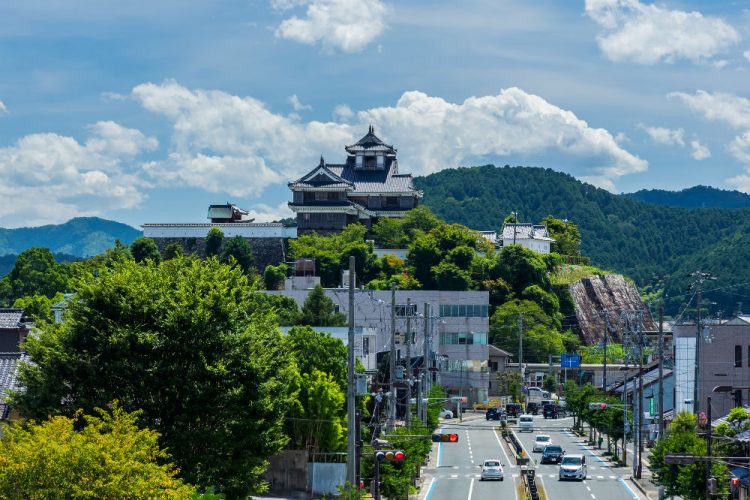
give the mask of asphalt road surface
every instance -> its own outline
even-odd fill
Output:
[[[459,435],[459,443],[442,443],[438,446],[436,466],[424,500],[449,500],[516,499],[516,486],[519,481],[519,468],[501,445],[500,434],[494,430],[498,422],[481,419],[461,423],[456,420],[444,422],[443,433],[455,433]],[[568,454],[583,454],[587,457],[588,477],[585,481],[558,481],[558,465],[537,465],[536,475],[538,483],[542,483],[549,500],[579,500],[587,499],[598,500],[640,500],[644,498],[626,479],[630,472],[630,468],[612,468],[601,458],[567,430],[572,424],[572,418],[546,420],[539,415],[534,422],[535,428],[533,433],[519,433],[517,427],[512,427],[530,457],[539,461],[541,454],[532,452],[534,436],[539,433],[549,434],[554,444],[560,444]],[[505,481],[480,481],[480,464],[487,459],[497,459],[505,466]]]

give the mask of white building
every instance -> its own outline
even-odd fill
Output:
[[[556,240],[550,237],[546,225],[536,225],[529,223],[504,223],[502,237],[502,246],[517,244],[539,253],[550,254],[550,244]]]

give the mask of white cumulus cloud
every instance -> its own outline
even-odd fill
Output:
[[[700,161],[712,157],[711,152],[708,147],[697,140],[691,140],[690,144],[691,148],[691,155],[693,159]]]
[[[21,220],[28,226],[63,221],[73,216],[101,214],[107,210],[136,207],[144,197],[140,189],[145,186],[130,163],[139,153],[156,148],[156,140],[143,135],[140,131],[123,127],[113,122],[99,122],[89,127],[90,134],[84,144],[73,138],[52,133],[40,133],[24,136],[13,145],[0,148],[0,174],[5,180],[0,186],[0,223]]]
[[[710,60],[714,56],[725,51],[740,41],[740,35],[729,23],[717,17],[705,16],[699,12],[688,12],[669,9],[656,4],[648,4],[635,0],[585,0],[585,13],[602,28],[597,38],[598,45],[607,58],[615,62],[626,61],[648,65],[663,61],[669,63],[682,59],[698,62]]]
[[[668,98],[675,99],[680,101],[692,110],[703,114],[705,118],[711,121],[718,121],[726,123],[735,128],[750,128],[750,100],[731,94],[718,92],[714,93],[710,93],[703,90],[699,90],[692,94],[680,92],[675,92],[668,94]]]
[[[306,5],[306,11],[303,17],[294,16],[283,20],[276,30],[276,36],[306,44],[319,44],[327,51],[358,52],[382,34],[386,27],[387,6],[380,0],[272,0],[272,6],[278,10],[286,10]]]
[[[750,62],[750,50],[747,50],[743,52],[743,55],[748,62]]]
[[[5,104],[4,104],[2,100],[0,100],[0,114],[9,112],[8,111],[8,110]]]
[[[312,110],[312,106],[303,104],[295,93],[294,94],[288,98],[288,99],[293,108],[295,112],[308,110]]]
[[[313,167],[321,152],[331,164],[344,161],[344,144],[350,144],[364,134],[368,125],[373,124],[381,138],[397,146],[402,171],[425,175],[446,168],[504,157],[511,159],[521,156],[542,161],[554,157],[555,166],[612,190],[617,177],[647,169],[647,162],[623,149],[608,131],[590,126],[573,113],[517,88],[506,89],[493,96],[471,97],[460,103],[454,103],[416,91],[405,92],[394,106],[338,113],[350,117],[349,123],[309,121],[272,112],[261,102],[250,97],[239,97],[221,91],[191,90],[173,81],[143,84],[133,88],[132,96],[146,108],[172,121],[172,137],[167,158],[148,164],[147,171],[153,180],[168,185],[180,184],[197,187],[213,192],[227,192],[234,196],[258,195],[268,186],[293,180]]]
[[[671,129],[663,127],[652,127],[641,124],[638,126],[646,132],[654,143],[665,145],[675,145],[684,146],[684,129],[681,128],[677,129]]]

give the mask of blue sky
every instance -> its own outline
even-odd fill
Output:
[[[0,227],[13,227],[62,222],[74,216],[95,215],[137,225],[146,222],[195,222],[204,220],[208,203],[230,201],[251,210],[259,221],[286,216],[287,183],[316,165],[321,154],[332,163],[344,159],[343,146],[361,137],[371,122],[383,139],[399,148],[400,169],[422,175],[446,168],[490,163],[550,167],[618,193],[648,188],[680,189],[698,184],[750,191],[750,1],[528,0],[401,1],[381,0],[65,0],[4,0],[0,4],[0,189]]]

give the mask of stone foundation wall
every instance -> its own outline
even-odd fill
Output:
[[[286,251],[286,243],[284,239],[280,238],[245,238],[250,245],[252,249],[256,269],[262,274],[267,265],[276,265],[285,261]],[[181,245],[186,254],[195,254],[203,259],[206,255],[205,244],[205,238],[153,238],[162,254],[163,254],[167,246],[173,243],[177,243]],[[222,244],[224,244],[229,240],[225,237]]]

